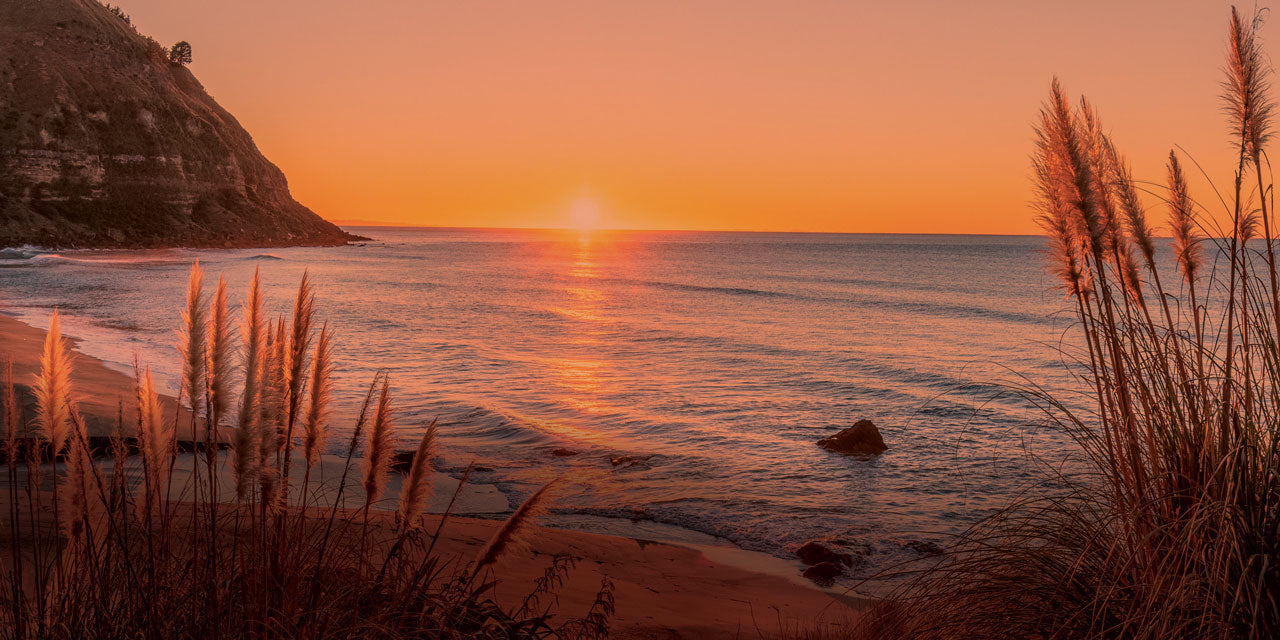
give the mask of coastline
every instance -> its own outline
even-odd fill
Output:
[[[503,571],[506,582],[498,587],[498,597],[521,598],[534,578],[540,576],[553,555],[569,554],[578,561],[559,593],[557,611],[581,616],[591,605],[604,577],[614,582],[618,608],[612,623],[617,638],[731,638],[749,635],[772,637],[784,631],[846,628],[848,621],[869,601],[805,584],[793,563],[763,554],[723,546],[655,541],[644,538],[541,527],[531,542],[532,554],[512,555]],[[75,349],[78,341],[68,335],[74,366],[72,380],[80,410],[92,435],[109,435],[123,402],[126,425],[134,385],[132,378]],[[441,541],[446,552],[465,557],[474,553],[501,523],[511,505],[492,485],[474,485],[463,493],[458,516],[450,516]],[[13,359],[15,383],[26,384],[37,374],[45,332],[0,313],[0,359]],[[436,513],[458,484],[450,475],[436,471],[431,511]],[[341,470],[344,460],[329,455],[323,464]],[[174,398],[161,398],[171,415],[178,410]],[[180,456],[179,467],[190,468],[191,455]],[[394,479],[389,498],[394,499],[399,483]]]
[[[63,334],[71,354],[72,377],[77,405],[85,421],[89,436],[109,436],[116,424],[121,406],[127,408],[134,403],[134,381],[130,376],[107,365],[104,361],[85,354],[78,349],[79,340],[75,337]],[[24,393],[39,372],[39,364],[46,331],[27,324],[12,316],[0,312],[0,368],[6,359],[12,358],[14,381],[30,406],[30,392]],[[173,415],[177,409],[174,397],[161,394],[160,399],[167,415]],[[29,416],[33,407],[27,406]]]

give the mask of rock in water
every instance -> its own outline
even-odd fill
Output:
[[[611,458],[610,461],[612,466],[616,467],[623,466],[626,468],[635,467],[639,465],[648,466],[644,464],[654,456],[651,454],[649,455],[625,455]]]
[[[825,563],[831,563],[848,567],[862,563],[871,552],[869,545],[859,543],[840,537],[828,537],[811,540],[802,545],[796,552],[801,561],[808,565],[817,565]]]
[[[186,67],[169,62],[159,43],[138,33],[125,19],[93,0],[5,0],[0,3],[0,247],[27,244],[59,248],[77,247],[250,246],[337,245],[355,239],[292,199],[284,174],[260,153],[253,140],[232,115],[215,102]]]
[[[848,455],[856,455],[869,456],[883,453],[887,447],[878,429],[870,420],[863,419],[858,421],[851,427],[843,430],[832,436],[818,440],[817,445],[832,451]]]
[[[915,540],[905,542],[905,546],[919,553],[927,555],[937,555],[945,552],[945,549],[940,545],[931,541]]]

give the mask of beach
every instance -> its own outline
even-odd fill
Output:
[[[557,593],[555,611],[567,616],[586,615],[605,577],[613,583],[618,609],[610,624],[615,638],[710,638],[773,637],[784,631],[841,629],[867,602],[806,585],[796,572],[786,576],[787,565],[761,555],[728,548],[698,548],[639,539],[541,527],[531,538],[529,553],[511,554],[500,562],[502,582],[495,588],[498,600],[523,598],[554,556],[565,554],[577,563]],[[123,402],[125,424],[130,425],[134,382],[130,377],[83,353],[74,352],[72,383],[78,405],[92,436],[109,435]],[[439,547],[443,556],[470,559],[500,525],[503,512],[510,507],[504,496],[491,487],[474,484],[461,493],[455,512],[467,515],[451,516],[442,531]],[[38,371],[45,332],[0,314],[0,358],[12,358],[16,383],[27,384]],[[438,512],[457,486],[457,479],[437,471],[429,511]],[[180,456],[175,466],[175,486],[181,495],[183,472],[191,469],[191,455]],[[333,477],[345,461],[336,456],[325,456],[322,476]],[[173,398],[162,399],[170,413],[176,409]],[[433,530],[439,516],[429,516],[428,528]],[[389,496],[394,497],[398,483],[393,480]],[[751,570],[753,566],[769,567],[768,571]]]

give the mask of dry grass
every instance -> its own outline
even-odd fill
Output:
[[[1232,10],[1224,101],[1238,155],[1232,190],[1223,194],[1217,215],[1192,200],[1177,154],[1170,154],[1167,187],[1149,188],[1166,202],[1180,283],[1161,283],[1150,232],[1135,182],[1087,100],[1073,107],[1056,79],[1036,129],[1035,175],[1039,216],[1050,239],[1051,266],[1076,309],[1081,349],[1078,360],[1093,405],[1082,412],[1030,384],[1022,391],[1079,444],[1093,474],[1061,493],[1027,498],[971,530],[947,556],[896,593],[863,621],[867,638],[1280,638],[1280,296],[1277,291],[1271,178],[1266,156],[1272,109],[1269,74],[1256,33],[1259,23]],[[1205,274],[1203,243],[1218,262]]]
[[[424,524],[435,425],[428,427],[406,479],[396,519],[369,511],[385,490],[392,444],[392,399],[386,375],[379,374],[371,384],[345,459],[350,470],[363,442],[365,507],[353,513],[322,501],[355,488],[358,479],[344,471],[336,486],[311,482],[311,471],[328,438],[332,367],[332,333],[325,327],[312,351],[314,300],[305,276],[290,320],[267,321],[260,281],[256,273],[245,301],[240,359],[242,394],[231,398],[233,362],[225,283],[220,280],[211,301],[205,300],[201,270],[194,266],[183,314],[185,328],[180,340],[182,395],[189,401],[191,425],[177,425],[179,417],[162,415],[149,367],[138,369],[134,425],[127,426],[123,407],[113,440],[113,463],[107,472],[92,460],[84,424],[76,412],[67,350],[54,315],[36,385],[38,414],[35,426],[44,446],[23,446],[19,434],[28,430],[10,370],[3,384],[3,459],[8,482],[4,513],[8,543],[0,569],[0,638],[595,638],[606,634],[613,599],[607,587],[583,618],[557,621],[536,602],[550,598],[568,563],[559,558],[518,607],[502,607],[492,599],[498,557],[520,543],[547,497],[546,488],[535,493],[496,534],[480,559],[446,557],[433,551],[449,514],[430,532]],[[219,453],[207,435],[190,483],[174,487],[177,433],[212,433],[230,419],[237,424],[230,461]],[[300,487],[285,483],[294,444],[307,471]],[[235,495],[219,496],[219,477],[234,477]],[[129,458],[126,435],[137,437],[141,458]],[[52,467],[50,454],[67,463]]]

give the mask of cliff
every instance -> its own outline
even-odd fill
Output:
[[[186,67],[168,62],[160,45],[135,31],[125,19],[93,0],[0,0],[0,247],[27,244],[52,247],[214,247],[342,244],[354,238],[292,199],[284,174],[260,153],[248,132],[209,95]]]

